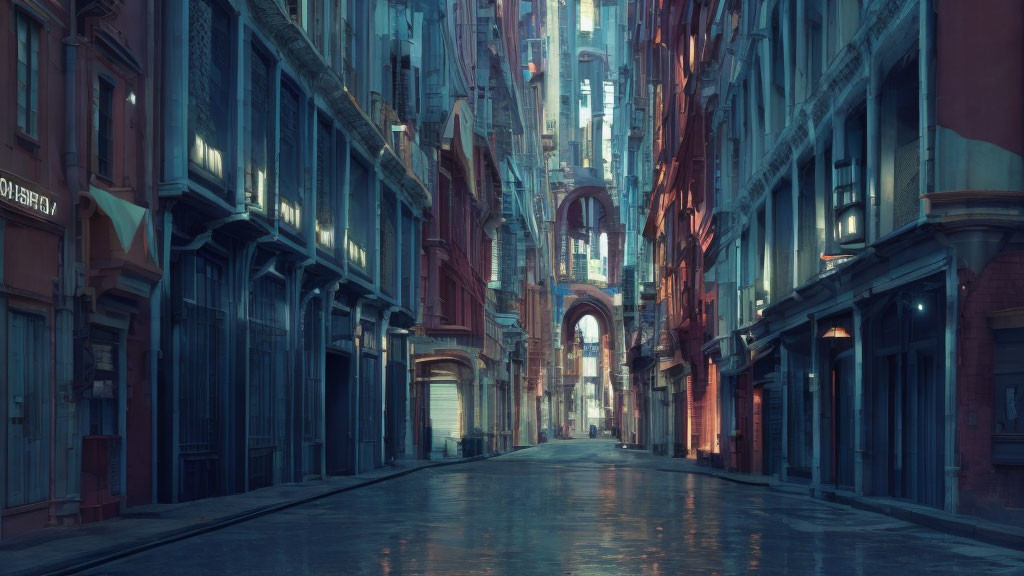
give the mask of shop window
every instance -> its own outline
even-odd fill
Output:
[[[198,169],[201,175],[221,183],[227,178],[227,167],[231,163],[226,157],[230,134],[231,102],[232,90],[230,20],[228,13],[217,0],[192,0],[189,4],[189,158],[192,167]],[[223,194],[229,193],[225,186]]]
[[[995,330],[994,366],[993,417],[994,422],[992,456],[993,464],[1010,465],[1024,465],[1024,328]]]
[[[17,125],[22,133],[33,138],[38,138],[38,93],[39,71],[39,47],[40,27],[37,22],[21,11],[16,11],[17,55]]]
[[[120,377],[117,369],[119,361],[118,336],[114,331],[97,328],[93,328],[91,338],[91,350],[94,369],[91,385],[85,388],[83,396],[88,402],[90,414],[89,419],[89,435],[117,435],[119,427],[117,419],[118,391]]]

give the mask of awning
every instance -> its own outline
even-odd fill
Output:
[[[455,150],[464,167],[466,174],[467,184],[474,199],[478,199],[475,178],[473,147],[474,143],[473,126],[474,122],[473,113],[466,98],[457,98],[449,115],[442,138],[442,150]]]
[[[125,253],[129,252],[140,224],[145,221],[147,250],[153,261],[157,261],[151,212],[147,209],[117,197],[110,193],[90,184],[89,193],[101,211],[108,216],[112,223],[120,244]]]

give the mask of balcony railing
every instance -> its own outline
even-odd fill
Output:
[[[429,187],[430,177],[430,161],[428,156],[414,139],[408,128],[402,125],[402,130],[394,132],[393,144],[396,152],[402,160],[409,174],[419,180],[425,187]]]

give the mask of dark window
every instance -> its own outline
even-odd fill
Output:
[[[38,137],[38,92],[39,70],[39,24],[19,10],[16,14],[17,38],[17,120],[19,129],[28,136]]]
[[[409,209],[403,206],[402,213],[402,228],[403,240],[401,248],[402,255],[401,276],[401,292],[403,305],[411,310],[416,310],[412,292],[414,273],[414,261],[416,238],[418,231],[418,227]]]
[[[395,205],[392,193],[388,190],[382,199],[381,210],[380,243],[380,284],[382,291],[386,294],[393,296],[398,295],[395,291],[396,285],[396,267],[397,229],[395,223]]]
[[[231,60],[230,23],[228,14],[216,0],[192,0],[189,4],[189,130],[190,150],[189,157],[192,164],[217,180],[223,179],[227,176],[225,168],[229,163],[226,158],[229,135],[231,110],[229,106],[232,80],[230,65]]]
[[[113,102],[114,84],[101,76],[97,81],[96,111],[95,115],[96,169],[98,174],[109,179],[112,175],[113,151]]]

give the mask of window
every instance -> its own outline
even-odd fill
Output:
[[[397,295],[395,291],[396,285],[396,266],[397,230],[395,224],[395,206],[391,191],[385,191],[381,204],[380,251],[380,287],[385,294],[393,296]]]
[[[330,171],[331,139],[332,129],[328,118],[323,118],[317,124],[317,142],[316,169],[317,173],[316,184],[316,240],[319,246],[329,251],[333,251],[335,245],[334,240],[335,218],[334,196],[331,184],[332,180]]]
[[[351,170],[348,224],[349,231],[348,238],[348,254],[349,262],[363,273],[368,274],[372,269],[368,267],[369,259],[372,254],[372,243],[371,230],[375,228],[375,193],[373,180],[367,168],[353,158],[351,162]]]
[[[114,84],[106,78],[101,76],[98,80],[95,87],[94,131],[95,145],[95,170],[97,174],[108,179],[112,177],[113,149],[113,104]]]
[[[280,174],[281,214],[282,222],[298,229],[301,225],[302,188],[301,149],[301,130],[300,101],[298,93],[289,82],[282,82],[280,94],[280,154],[279,158]]]
[[[253,46],[250,54],[249,99],[246,146],[249,151],[246,166],[246,202],[260,210],[267,211],[267,199],[274,179],[270,175],[271,140],[270,124],[272,117],[273,96],[271,86],[272,62],[261,49]]]
[[[287,0],[289,17],[297,24],[301,27],[305,28],[307,24],[307,4],[306,0]]]
[[[190,146],[189,159],[193,166],[202,170],[206,175],[220,181],[226,177],[224,168],[228,163],[223,158],[228,143],[231,111],[229,107],[232,77],[230,71],[231,51],[229,15],[216,0],[192,0],[189,4],[189,136]]]
[[[17,10],[16,15],[17,37],[17,116],[19,129],[25,134],[34,138],[38,137],[38,92],[39,70],[39,25],[27,15]]]
[[[501,252],[500,248],[501,244],[501,236],[499,231],[496,231],[494,237],[491,241],[491,266],[489,282],[490,282],[492,288],[500,288],[499,274],[500,268],[501,257]]]
[[[1024,463],[1024,359],[1024,328],[994,330],[994,364],[993,373],[994,381],[993,414],[993,463],[1004,465],[1019,465]]]
[[[403,206],[402,211],[401,229],[403,234],[401,250],[402,254],[401,279],[402,303],[406,308],[415,311],[416,307],[416,300],[413,296],[413,289],[415,258],[417,253],[416,242],[420,227],[417,221],[413,218],[412,213],[407,206]]]
[[[595,13],[594,0],[581,0],[580,5],[580,9],[579,32],[585,34],[589,34],[593,32],[595,28]]]

